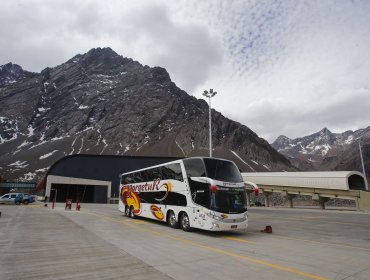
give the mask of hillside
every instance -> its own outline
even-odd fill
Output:
[[[367,177],[370,178],[370,126],[366,128],[353,131],[346,131],[342,133],[332,133],[329,129],[325,128],[318,132],[307,136],[294,139],[290,139],[285,136],[280,136],[271,144],[275,149],[290,159],[293,165],[302,170],[308,171],[317,170],[353,170],[362,172],[362,168],[359,147],[359,140],[361,142],[365,168]]]
[[[0,171],[7,180],[19,179],[36,180],[58,159],[69,154],[99,154],[165,156],[186,157],[200,155],[208,155],[208,104],[203,100],[198,100],[177,87],[171,80],[169,75],[165,69],[158,67],[151,68],[129,58],[122,57],[109,48],[90,50],[87,54],[78,55],[57,67],[44,69],[41,73],[31,73],[14,64],[11,68],[2,66],[1,81],[9,81],[0,83]],[[247,127],[225,117],[213,109],[212,129],[214,149],[214,156],[234,160],[242,170],[250,171],[283,170],[293,170],[290,162]],[[14,76],[14,68],[18,74]]]

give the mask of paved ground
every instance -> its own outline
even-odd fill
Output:
[[[370,214],[341,211],[325,211],[304,209],[250,208],[250,226],[247,232],[233,233],[217,233],[198,231],[189,233],[172,229],[163,224],[150,220],[139,219],[133,220],[126,218],[117,210],[116,205],[83,205],[80,212],[66,211],[60,206],[53,210],[38,205],[20,206],[10,206],[0,205],[1,214],[0,221],[0,279],[168,279],[300,279],[370,279]],[[267,225],[271,225],[274,233],[268,234],[259,232]]]

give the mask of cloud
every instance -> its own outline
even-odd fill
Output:
[[[370,67],[370,16],[370,3],[361,1],[346,2],[326,1],[318,3],[310,1],[235,1],[228,5],[209,5],[203,10],[208,10],[210,24],[222,32],[225,47],[228,51],[228,61],[227,72],[232,71],[233,75],[225,74],[226,79],[212,79],[213,86],[220,93],[213,102],[214,107],[233,119],[245,124],[262,136],[272,142],[281,133],[293,138],[318,131],[325,126],[341,131],[369,126],[370,111],[366,109],[370,101],[368,71]]]
[[[91,48],[109,46],[119,53],[151,66],[161,66],[166,68],[175,82],[181,87],[189,91],[195,86],[208,78],[213,68],[222,62],[222,45],[220,39],[210,34],[206,27],[186,22],[179,22],[172,18],[170,7],[159,1],[140,1],[140,4],[129,1],[85,1],[79,2],[67,0],[58,2],[48,1],[6,1],[0,8],[0,30],[2,35],[0,39],[0,63],[4,64],[10,61],[20,64],[28,70],[39,71],[48,66],[54,66],[65,61],[78,53],[85,53]]]
[[[166,68],[175,84],[200,99],[203,90],[213,88],[219,93],[212,101],[212,106],[228,117],[245,124],[261,136],[272,142],[280,133],[292,138],[318,131],[325,126],[337,132],[367,127],[370,119],[369,101],[370,97],[370,81],[368,77],[370,66],[370,1],[342,1],[328,0],[319,2],[287,0],[224,1],[218,0],[139,1],[119,0],[104,1],[92,0],[78,1],[4,0],[0,6],[0,65],[9,62],[18,63],[27,70],[39,71],[48,66],[55,66],[64,62],[78,53],[84,53],[94,47],[110,47],[118,53],[150,66],[160,66]]]

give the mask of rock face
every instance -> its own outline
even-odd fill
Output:
[[[294,139],[290,139],[285,136],[279,136],[272,145],[276,150],[288,157],[293,164],[299,169],[308,171],[317,170],[353,170],[362,172],[362,168],[359,149],[359,141],[361,141],[364,163],[367,177],[370,178],[370,126],[356,131],[347,131],[343,133],[332,133],[326,128],[322,129],[321,131],[305,137]]]
[[[96,154],[167,156],[183,157],[208,155],[208,106],[205,101],[196,99],[177,87],[171,80],[166,70],[159,67],[151,68],[117,54],[109,48],[96,48],[83,55],[77,55],[62,65],[52,68],[46,68],[40,73],[20,74],[14,83],[4,82],[0,90],[0,171],[7,180],[20,178],[34,180],[40,177],[53,162],[66,155],[83,153]],[[245,126],[226,118],[219,112],[212,110],[212,129],[214,149],[214,156],[234,160],[242,170],[292,170],[292,166],[286,158],[277,152],[266,142]],[[10,80],[4,75],[1,80]]]
[[[8,64],[1,66],[0,67],[0,88],[5,87],[12,84],[17,82],[23,79],[31,78],[33,76],[37,74],[29,72],[23,70],[19,65],[8,63]]]

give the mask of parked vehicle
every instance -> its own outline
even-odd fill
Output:
[[[26,205],[35,201],[34,196],[31,195],[26,193],[18,193],[16,197],[14,202],[17,206],[18,205],[22,203]]]
[[[246,189],[240,173],[235,163],[223,159],[196,157],[178,160],[155,166],[122,174],[120,190],[119,210],[133,219],[137,216],[154,219],[168,223],[171,228],[181,227],[185,231],[189,231],[193,228],[215,231],[246,230],[248,223],[248,215],[246,201]]]
[[[0,197],[0,204],[14,204],[15,202],[16,196],[17,198],[18,193],[7,193]]]

